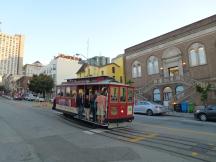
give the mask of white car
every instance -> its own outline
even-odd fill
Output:
[[[42,102],[44,102],[46,100],[42,97],[36,97],[35,101]]]
[[[169,110],[164,106],[153,102],[147,101],[137,101],[137,102],[134,107],[134,113],[141,113],[146,114],[150,116],[157,114],[164,114]]]
[[[36,95],[32,94],[29,94],[25,96],[24,99],[28,101],[34,101],[36,99]]]
[[[25,99],[25,100],[29,101],[33,101],[37,98],[33,95],[28,95],[30,96],[26,96]]]

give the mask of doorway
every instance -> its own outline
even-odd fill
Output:
[[[179,76],[179,67],[177,66],[173,67],[168,68],[169,75],[170,77],[174,77]]]

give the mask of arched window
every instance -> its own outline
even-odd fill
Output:
[[[177,98],[178,98],[184,95],[182,92],[184,91],[184,87],[180,85],[176,87],[176,92]]]
[[[141,69],[141,64],[137,61],[135,61],[132,66],[132,78],[135,78],[143,76],[142,75],[141,72],[142,74]]]
[[[164,92],[163,90],[164,96],[164,101],[168,101],[171,100],[172,96],[172,89],[169,87],[164,88]]]
[[[194,43],[189,49],[189,58],[190,66],[195,66],[202,65],[207,63],[206,60],[206,58],[205,49],[203,45],[199,43]]]
[[[158,89],[154,89],[153,94],[153,101],[158,102],[156,101],[161,101],[160,92],[160,90]]]
[[[147,62],[147,66],[148,72],[149,75],[154,74],[155,74],[159,73],[158,62],[158,58],[154,56],[150,56]]]

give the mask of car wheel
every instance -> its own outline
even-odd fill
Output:
[[[152,116],[153,115],[153,111],[151,110],[147,110],[147,114],[148,116]]]
[[[206,121],[207,119],[207,118],[206,114],[201,114],[200,116],[199,114],[199,119],[202,121]]]

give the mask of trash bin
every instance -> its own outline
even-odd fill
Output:
[[[188,112],[188,102],[184,101],[181,103],[181,111],[184,112]]]
[[[189,107],[188,110],[189,108],[189,113],[193,113],[194,111],[195,106],[193,102],[190,102],[188,106]]]
[[[181,104],[174,104],[174,111],[179,112],[181,112]]]

